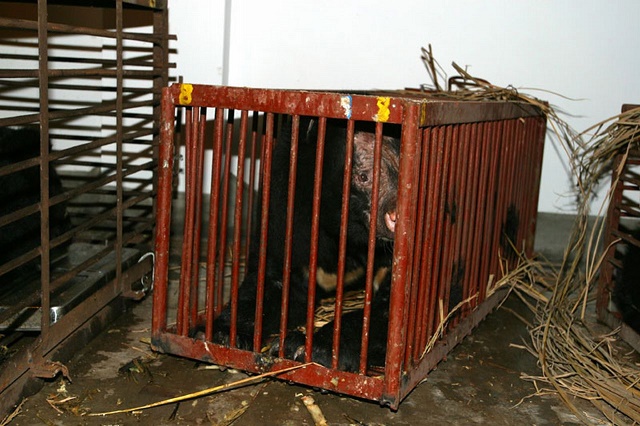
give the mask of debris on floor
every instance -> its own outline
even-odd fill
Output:
[[[150,358],[140,341],[140,332],[150,321],[150,299],[144,300],[122,315],[109,333],[104,333],[84,347],[68,365],[73,379],[71,383],[57,379],[46,384],[43,390],[27,399],[6,424],[12,426],[31,425],[103,425],[107,424],[206,425],[254,424],[275,425],[314,425],[314,421],[303,403],[301,396],[311,396],[328,424],[379,425],[413,425],[486,423],[491,424],[580,424],[555,395],[532,396],[536,390],[531,383],[521,379],[521,374],[537,374],[536,359],[523,350],[510,344],[520,344],[527,335],[525,327],[510,311],[526,314],[526,309],[514,298],[510,298],[503,306],[487,318],[472,335],[458,346],[403,402],[397,413],[371,402],[319,391],[273,379],[258,381],[244,373],[208,368],[195,361],[164,354],[154,354]],[[174,397],[228,385],[246,379],[253,379],[252,383],[229,390],[131,413],[114,414],[107,417],[88,415],[150,404]],[[599,413],[591,404],[576,400],[577,405],[592,418],[598,419]],[[62,414],[46,401],[52,396],[54,405]],[[595,421],[591,424],[607,424]]]

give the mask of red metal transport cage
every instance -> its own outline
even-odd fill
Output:
[[[344,126],[345,161],[337,166],[344,171],[339,229],[335,296],[328,304],[336,314],[328,329],[334,337],[328,366],[313,364],[282,374],[278,378],[380,402],[394,409],[440,360],[498,304],[505,290],[491,291],[506,269],[517,261],[517,252],[532,255],[546,121],[538,109],[527,104],[497,101],[460,101],[416,91],[349,93],[258,89],[176,84],[164,90],[161,134],[152,343],[156,350],[253,372],[273,371],[311,361],[317,333],[305,333],[302,357],[288,359],[284,347],[292,331],[288,295],[293,277],[290,261],[297,253],[291,225],[286,227],[283,274],[275,279],[281,292],[280,327],[272,338],[276,352],[264,347],[262,315],[274,307],[264,306],[270,278],[264,276],[271,218],[268,211],[269,191],[275,187],[274,145],[285,143],[292,148],[288,188],[295,188],[295,177],[312,175],[314,184],[304,189],[312,195],[309,263],[305,267],[305,313],[302,330],[317,328],[317,287],[321,285],[319,258],[324,255],[317,242],[326,208],[319,199],[324,196],[323,157],[330,156],[336,141],[324,140],[332,121]],[[346,312],[350,251],[349,214],[358,159],[350,155],[360,136],[356,129],[369,123],[371,130],[373,180],[368,249],[364,254],[361,327],[357,367],[350,371],[340,368],[343,351],[341,313]],[[385,182],[384,134],[398,128],[399,152],[391,171],[398,174],[393,191],[397,199],[393,217],[393,238],[389,276],[388,315],[382,365],[371,365],[372,351],[366,344],[375,335],[380,313],[376,303],[378,265],[376,247],[381,231],[375,226]],[[254,255],[255,273],[255,326],[249,346],[240,344],[241,324],[236,322],[244,307],[238,295],[251,260]],[[170,280],[172,204],[184,203],[183,237],[178,278]],[[318,125],[315,169],[296,171],[303,127]],[[178,125],[185,139],[185,199],[173,196]],[[220,315],[231,317],[227,339],[215,340]],[[281,213],[289,218],[301,192],[290,190]],[[285,122],[293,123],[291,135],[285,131]]]

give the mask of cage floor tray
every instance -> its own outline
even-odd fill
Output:
[[[110,252],[95,264],[75,276],[52,294],[50,311],[51,323],[59,321],[65,314],[78,305],[97,290],[114,278],[116,271],[116,265],[115,252]],[[5,284],[0,287],[0,313],[23,300],[39,293],[40,289],[39,269],[33,268],[31,272],[26,273],[18,280],[10,284]],[[73,243],[68,249],[65,255],[53,261],[53,275],[58,276],[75,267],[105,248],[102,246],[85,243]],[[26,307],[20,312],[0,324],[0,330],[33,331],[39,331],[41,327],[41,309],[40,304]],[[139,251],[131,248],[124,248],[122,252],[122,263],[124,268],[134,264],[139,256]]]

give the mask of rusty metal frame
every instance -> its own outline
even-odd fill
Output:
[[[232,254],[227,259],[227,205],[233,206],[235,224],[241,223],[243,167],[237,167],[236,201],[231,201],[228,193],[234,112],[239,114],[238,156],[245,159],[247,141],[262,141],[260,180],[262,203],[269,203],[271,155],[274,138],[274,122],[278,114],[293,115],[293,135],[297,135],[298,116],[315,116],[319,119],[318,144],[324,143],[324,120],[349,117],[346,144],[352,139],[354,120],[377,121],[376,147],[379,151],[382,122],[402,124],[396,232],[386,361],[383,373],[367,371],[364,349],[358,374],[337,370],[337,354],[340,320],[334,324],[333,368],[312,365],[281,375],[282,379],[376,401],[396,409],[402,400],[440,360],[494,308],[505,294],[501,290],[488,297],[488,282],[499,280],[504,262],[513,265],[516,260],[501,244],[501,235],[510,205],[519,212],[520,223],[513,247],[532,255],[546,121],[540,111],[529,105],[505,102],[471,102],[449,101],[411,93],[342,93],[258,89],[182,84],[174,84],[163,91],[160,155],[154,301],[152,323],[152,345],[157,350],[254,372],[272,371],[299,364],[286,358],[265,356],[260,352],[261,312],[257,307],[253,351],[235,349],[235,325],[231,325],[229,347],[213,343],[212,322],[222,309],[224,259],[231,261],[230,296],[231,318],[236,316],[238,287],[240,283],[239,260],[243,251],[240,228],[235,226],[229,245]],[[185,218],[178,307],[173,320],[169,321],[168,300],[171,209],[173,196],[175,126],[177,113],[185,110],[186,177]],[[201,254],[199,243],[203,214],[202,155],[205,144],[213,150],[212,179],[205,283],[207,296],[203,307],[198,302],[199,279],[196,270]],[[463,295],[470,300],[446,327],[438,328],[449,307],[451,270],[463,259],[470,261],[463,282]],[[312,327],[315,288],[313,243],[309,269],[307,328]],[[249,114],[264,113],[264,133],[247,132]],[[260,259],[265,259],[267,208],[261,216]],[[293,136],[289,186],[294,189],[297,136]],[[204,137],[207,109],[215,110],[212,137]],[[191,338],[192,327],[205,317],[204,340]],[[257,299],[263,298],[264,262],[259,263]],[[283,275],[283,312],[287,312],[288,266]],[[346,156],[344,190],[348,192],[351,159]],[[339,275],[335,311],[340,312],[342,279]],[[307,332],[306,361],[310,361],[312,334]],[[314,193],[318,194],[321,169],[317,166]],[[388,116],[380,116],[381,102],[388,107]],[[292,198],[290,194],[288,225],[290,231]],[[295,250],[288,241],[284,253]],[[314,205],[312,218],[318,216],[318,205]],[[370,296],[370,289],[365,294],[365,310]],[[256,163],[253,147],[249,163]],[[374,177],[381,166],[374,161]],[[338,271],[345,271],[342,259],[338,264]],[[345,249],[343,231],[340,253]],[[343,212],[349,195],[343,196]],[[427,352],[427,344],[431,339],[434,344]],[[320,147],[317,164],[322,163]],[[280,348],[285,336],[280,332]],[[347,223],[343,213],[342,230]],[[366,349],[366,334],[361,345]]]
[[[640,205],[633,201],[638,198],[625,196],[625,191],[640,191],[636,178],[630,173],[629,166],[637,166],[640,162],[640,152],[632,147],[626,155],[623,148],[614,158],[611,168],[612,173],[611,180],[611,197],[607,211],[605,227],[605,237],[603,245],[605,250],[597,287],[596,310],[598,320],[614,329],[620,327],[620,335],[623,339],[640,352],[640,336],[630,327],[623,323],[612,301],[612,295],[614,283],[614,271],[622,267],[622,261],[617,255],[617,243],[637,244],[633,236],[624,231],[621,225],[621,219],[628,217],[636,218],[640,217]],[[631,104],[624,104],[621,109],[622,114],[639,106]],[[626,163],[621,165],[626,156]]]
[[[152,270],[151,257],[129,266],[123,266],[123,247],[149,241],[154,225],[156,181],[154,176],[145,182],[150,188],[146,191],[124,191],[123,182],[139,170],[152,170],[157,166],[161,88],[168,83],[168,60],[169,40],[166,1],[113,0],[94,2],[92,6],[115,10],[115,29],[110,30],[59,24],[49,22],[48,5],[74,5],[73,1],[33,0],[37,13],[37,20],[23,20],[0,17],[0,28],[30,30],[37,34],[38,69],[0,69],[0,80],[9,87],[22,87],[13,78],[37,78],[39,94],[38,112],[18,114],[0,120],[0,126],[20,126],[38,122],[40,129],[40,157],[0,168],[0,174],[9,174],[34,165],[40,165],[40,203],[0,217],[0,226],[30,214],[39,212],[42,224],[49,224],[49,207],[111,184],[115,186],[115,201],[113,205],[54,239],[49,239],[49,228],[45,225],[40,227],[41,246],[0,267],[1,274],[40,256],[41,291],[1,314],[6,319],[26,306],[41,306],[41,330],[32,343],[0,365],[0,412],[5,413],[22,397],[27,383],[66,372],[62,362],[70,358],[74,348],[83,345],[123,307],[121,296],[140,298],[140,292],[130,286]],[[55,196],[49,195],[49,170],[54,161],[64,163],[83,153],[112,143],[116,146],[112,176],[103,175]],[[100,261],[109,253],[114,253],[115,274],[88,298],[54,323],[50,316],[51,294],[75,276]],[[115,40],[115,59],[101,61],[54,56],[52,60],[74,63],[99,63],[95,68],[53,69],[49,66],[49,38],[51,34],[78,34]],[[56,121],[90,114],[115,116],[115,133],[110,137],[91,140],[85,144],[54,152],[49,149],[49,131]],[[80,236],[88,230],[110,220],[114,221],[115,232],[112,240],[96,253],[65,274],[53,276],[50,270],[50,250]],[[115,99],[97,105],[61,110],[51,109],[49,91],[55,89],[110,91],[109,87],[72,85],[49,81],[61,77],[111,77],[115,79]],[[138,34],[124,29],[124,17],[132,8],[148,11],[153,28],[152,34]],[[132,165],[124,161],[123,142],[148,137],[148,147],[140,154],[150,158],[145,164]],[[124,59],[124,39],[148,43],[151,59]],[[143,202],[152,203],[147,217],[136,218],[139,227],[125,230],[125,211]],[[152,122],[152,129],[129,129],[123,122],[125,116],[136,116]],[[152,90],[124,87],[124,79],[130,77],[151,81]],[[152,115],[126,111],[141,106],[153,107]],[[152,92],[151,99],[142,101],[126,98],[126,94],[143,95]],[[132,70],[130,66],[147,66],[146,70]],[[85,162],[76,161],[80,165],[93,165]]]

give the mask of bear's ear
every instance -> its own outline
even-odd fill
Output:
[[[369,132],[357,131],[354,136],[354,160],[355,164],[362,165],[367,164],[371,166],[373,165],[373,159],[375,144],[375,135]]]

